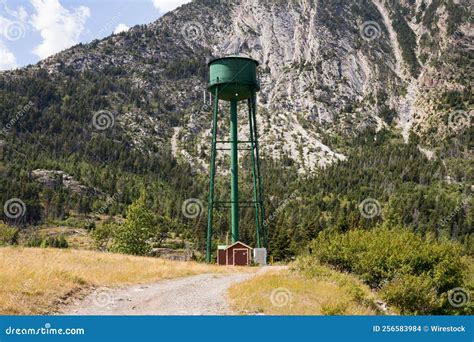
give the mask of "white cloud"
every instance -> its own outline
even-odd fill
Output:
[[[28,14],[23,6],[16,7],[18,8],[16,9],[10,9],[4,1],[3,3],[3,8],[5,12],[5,13],[14,18],[21,21],[21,22],[25,22],[27,20]]]
[[[30,0],[36,12],[31,17],[31,24],[33,28],[39,31],[43,40],[40,45],[36,46],[32,51],[41,58],[45,58],[49,56],[74,45],[78,43],[80,34],[84,30],[86,21],[90,14],[90,8],[81,6],[71,11],[63,7],[58,0]]]
[[[24,37],[27,29],[27,21],[28,15],[24,7],[20,6],[15,9],[10,9],[6,4],[0,0],[3,8],[0,13],[6,16],[0,15],[0,39],[11,41],[15,41],[19,40]]]
[[[130,28],[126,25],[122,23],[121,23],[117,25],[114,31],[114,34],[116,34],[130,30],[128,29]]]
[[[168,12],[186,3],[188,3],[192,1],[190,0],[153,0],[153,4],[155,8],[159,9],[162,13]]]
[[[0,70],[6,70],[13,69],[18,67],[15,56],[11,51],[9,51],[7,47],[0,40]]]
[[[24,37],[26,30],[28,14],[23,6],[20,6],[14,9],[10,9],[7,5],[6,2],[0,1],[2,9],[0,17],[0,70],[8,70],[17,68],[18,66],[15,54],[11,52],[5,43],[6,41],[14,42]]]

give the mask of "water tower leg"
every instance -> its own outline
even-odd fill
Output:
[[[256,110],[256,93],[254,93],[251,99],[252,101],[252,115],[253,135],[254,135],[253,139],[255,146],[256,170],[257,177],[258,197],[260,200],[260,226],[263,231],[261,235],[262,243],[263,247],[268,248],[268,228],[265,219],[265,209],[263,200],[264,196],[263,191],[263,186],[261,174],[261,165],[259,153],[258,130],[257,125]]]
[[[213,218],[214,196],[214,188],[215,170],[216,152],[217,130],[218,108],[219,101],[218,100],[218,90],[216,87],[214,102],[213,114],[212,137],[211,157],[210,170],[210,188],[208,202],[208,223],[207,232],[206,255],[206,262],[211,263],[212,247],[212,232]]]
[[[231,213],[232,235],[232,243],[239,241],[239,204],[238,181],[238,138],[237,115],[237,100],[231,100],[231,118],[230,122],[231,140]]]
[[[248,98],[248,115],[249,125],[250,141],[251,145],[250,150],[250,154],[252,167],[253,187],[253,199],[255,207],[256,219],[256,248],[262,248],[260,234],[261,236],[260,217],[260,208],[261,200],[259,196],[258,185],[258,180],[256,170],[255,151],[255,147],[253,127],[253,119],[252,115],[253,109],[253,100]]]

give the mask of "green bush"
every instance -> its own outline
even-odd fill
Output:
[[[30,236],[27,241],[26,244],[27,247],[40,247],[42,243],[43,239],[41,236],[37,235],[32,235],[34,236]]]
[[[402,314],[427,314],[438,311],[441,306],[441,302],[439,299],[438,294],[433,285],[432,279],[426,275],[414,276],[416,275],[403,275],[386,284],[382,290],[382,296],[387,302],[400,308]]]
[[[96,226],[94,221],[86,221],[84,224],[84,228],[89,231],[92,231]]]
[[[42,248],[68,248],[69,246],[64,236],[55,237],[57,236],[53,237],[46,237],[42,239],[40,246]]]
[[[379,228],[370,231],[360,230],[353,230],[343,233],[329,230],[321,232],[311,245],[312,254],[315,263],[319,261],[332,266],[339,270],[355,273],[372,288],[380,290],[383,297],[388,303],[397,306],[404,313],[419,314],[452,312],[452,307],[443,299],[451,289],[464,286],[464,282],[466,266],[461,260],[461,247],[458,243],[450,242],[439,242],[427,240],[410,231],[402,229],[396,229]]]
[[[117,224],[112,222],[108,222],[103,224],[99,225],[92,230],[91,235],[94,240],[96,247],[101,250],[107,250],[113,238],[114,234],[117,229]]]
[[[310,256],[299,256],[296,261],[291,264],[291,270],[297,272],[307,278],[316,279],[337,284],[337,286],[349,295],[353,301],[363,306],[375,307],[375,304],[372,299],[367,294],[366,290],[361,287],[360,281],[356,280],[356,278],[352,276],[332,270],[326,266],[321,265],[319,262]],[[327,305],[323,309],[323,313],[327,314],[334,303],[326,303]]]
[[[321,312],[325,315],[344,315],[347,309],[347,303],[338,302],[336,303],[326,303],[322,304],[321,308]]]
[[[32,247],[51,248],[68,248],[69,246],[67,241],[64,236],[58,236],[42,237],[38,235],[34,235],[30,237],[26,243],[27,248],[28,247]]]
[[[14,227],[9,226],[3,223],[0,223],[0,246],[5,245],[14,245],[18,243],[18,229]]]

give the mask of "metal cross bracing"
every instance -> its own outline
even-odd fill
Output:
[[[230,101],[230,140],[217,140],[217,132],[219,113],[219,96],[220,86],[214,88],[214,94],[212,129],[211,157],[210,170],[210,184],[208,202],[208,219],[207,236],[206,261],[210,263],[212,252],[213,216],[215,209],[224,208],[231,208],[232,243],[239,241],[239,208],[255,208],[256,238],[256,248],[267,247],[267,233],[265,224],[265,212],[263,198],[263,187],[261,173],[261,166],[259,153],[258,134],[256,115],[256,91],[253,91],[249,99],[247,99],[248,113],[249,135],[248,140],[238,140],[237,127],[237,107],[238,101],[234,99]],[[218,151],[224,151],[230,151],[231,163],[231,190],[230,201],[215,201],[215,195],[216,157]],[[238,155],[238,151],[249,151],[252,168],[253,197],[252,201],[240,201],[239,194],[238,180],[239,182]],[[228,147],[218,147],[217,144],[226,144]],[[244,143],[246,147],[241,147]]]

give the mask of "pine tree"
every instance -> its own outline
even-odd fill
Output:
[[[155,215],[147,208],[146,203],[145,194],[142,194],[139,198],[128,207],[126,220],[124,224],[117,227],[112,247],[112,250],[116,252],[135,255],[145,255],[149,253],[151,249],[151,245],[147,242],[151,238],[155,223]]]

